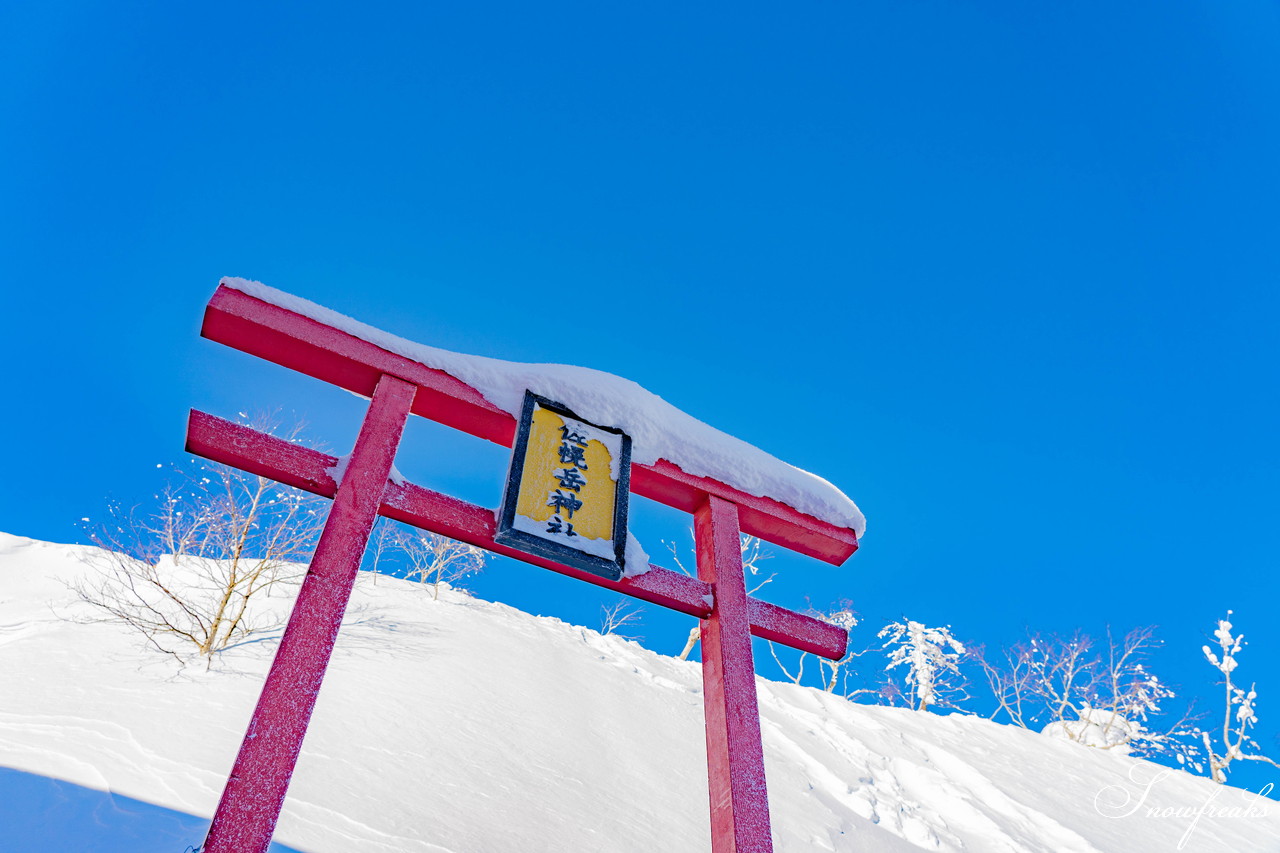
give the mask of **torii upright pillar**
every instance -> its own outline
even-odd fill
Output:
[[[371,530],[377,517],[397,449],[417,390],[414,385],[386,374],[379,381],[331,507],[313,557],[205,841],[202,853],[255,853],[268,849],[357,574]]]
[[[773,850],[750,628],[749,604],[739,542],[740,530],[737,505],[710,494],[694,513],[698,576],[714,588],[714,608],[701,622],[704,701],[713,853],[769,853]]]

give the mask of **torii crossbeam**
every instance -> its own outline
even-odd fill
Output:
[[[741,532],[838,565],[859,547],[854,531],[816,519],[770,498],[749,495],[718,480],[690,475],[669,461],[631,467],[630,491],[693,514],[697,551],[697,579],[653,565],[647,572],[615,581],[495,542],[494,511],[391,477],[393,462],[408,415],[416,414],[509,447],[515,438],[516,420],[461,380],[293,309],[298,301],[279,293],[288,307],[222,284],[207,306],[202,335],[372,399],[340,483],[331,475],[338,459],[195,410],[190,413],[186,448],[192,453],[332,499],[331,510],[202,849],[203,853],[266,853],[372,527],[378,514],[700,618],[713,853],[766,853],[772,846],[751,641],[753,635],[834,660],[844,656],[848,638],[845,629],[747,596],[739,546]]]

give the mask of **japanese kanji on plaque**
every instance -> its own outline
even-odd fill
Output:
[[[557,560],[614,581],[621,577],[624,567],[630,470],[630,438],[620,430],[588,423],[562,405],[526,391],[495,540],[526,552]]]

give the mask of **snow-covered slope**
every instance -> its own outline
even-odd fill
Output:
[[[406,581],[361,578],[276,835],[279,845],[308,853],[368,851],[645,851],[709,850],[698,665],[659,656],[626,641],[448,591],[438,600]],[[779,851],[1143,851],[1280,850],[1280,817],[1274,802],[1144,763],[975,719],[860,706],[805,688],[761,681],[761,705],[775,834]],[[62,581],[84,570],[79,546],[52,545],[0,534],[0,850],[179,851],[201,840],[276,643],[274,634],[225,653],[212,671],[177,668],[118,626],[64,622],[77,608]],[[1236,808],[1237,812],[1192,820],[1191,811]]]

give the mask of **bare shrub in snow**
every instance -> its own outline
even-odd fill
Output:
[[[407,566],[406,577],[424,584],[431,583],[433,588],[433,599],[438,599],[441,582],[451,585],[482,570],[488,554],[483,549],[434,533],[397,524],[390,535],[390,546]],[[375,537],[373,548],[378,549],[375,556],[380,558],[387,544]]]
[[[867,653],[869,648],[854,652],[850,647],[842,659],[834,661],[823,658],[817,658],[825,692],[835,693],[838,684],[843,686],[839,693],[849,699],[867,690],[862,689],[852,690],[847,686],[849,677],[852,673],[852,661]],[[810,613],[818,618],[843,629],[848,633],[860,623],[857,614],[852,608],[852,601],[845,600],[825,611]]]
[[[372,579],[372,583],[376,586],[378,576],[383,571],[383,562],[388,555],[396,552],[399,533],[396,523],[386,517],[380,516],[375,519],[366,551],[366,557],[370,559],[367,573]]]
[[[854,651],[851,646],[843,658],[834,661],[816,656],[818,674],[822,689],[829,693],[836,693],[850,699],[862,694],[877,692],[866,688],[850,688],[850,676],[856,675],[851,665],[854,660],[867,653],[870,649]],[[809,608],[808,615],[837,626],[849,633],[860,621],[851,601],[844,600],[824,610]],[[776,644],[769,642],[770,652],[776,664],[788,679],[797,684],[802,683],[810,653],[800,651],[793,671],[778,655]]]
[[[1186,713],[1167,726],[1153,728],[1150,721],[1163,712],[1162,703],[1175,697],[1174,691],[1147,668],[1146,660],[1159,643],[1150,627],[1135,629],[1118,641],[1109,633],[1102,648],[1089,636],[1079,631],[1067,638],[1029,634],[1027,642],[1003,649],[999,658],[989,660],[981,647],[971,655],[981,668],[998,705],[989,718],[993,720],[1004,714],[1010,722],[1025,728],[1039,728],[1045,734],[1093,747],[1146,757],[1163,753],[1196,767],[1195,731]]]
[[[642,608],[624,600],[609,606],[601,605],[600,634],[618,636],[624,639],[635,640],[644,639],[637,635],[622,633],[623,628],[640,623]]]
[[[282,609],[257,606],[276,586],[300,579],[323,524],[328,502],[271,480],[209,462],[187,470],[175,470],[176,478],[159,497],[159,507],[147,515],[111,506],[106,521],[88,532],[100,550],[85,558],[94,571],[72,585],[80,599],[100,612],[97,621],[119,621],[140,632],[153,647],[180,658],[211,655],[253,634],[283,624]]]
[[[678,660],[687,660],[689,655],[701,638],[701,630],[699,624],[695,624],[691,629],[687,636],[685,645],[682,649],[678,656]]]
[[[905,667],[904,681],[907,687],[905,694],[911,701],[911,705],[919,710],[925,710],[930,706],[952,705],[958,698],[964,698],[964,677],[958,666],[966,648],[951,635],[949,627],[931,628],[914,621],[904,619],[900,622],[890,623],[878,633],[889,655],[886,671],[899,667]]]
[[[761,562],[772,558],[772,554],[762,548],[761,540],[757,537],[743,534],[740,538],[740,550],[744,570],[749,577],[748,583],[759,576]],[[691,629],[686,639],[686,643],[678,656],[679,660],[686,660],[701,637],[700,624],[695,624]],[[684,574],[696,577],[696,572],[691,572],[684,564],[674,543],[665,542],[672,555],[675,565]],[[771,574],[748,589],[748,594],[753,594],[774,579],[775,574]]]
[[[1233,624],[1229,621],[1232,611],[1228,610],[1228,619],[1219,620],[1214,636],[1219,648],[1216,654],[1207,644],[1202,648],[1205,658],[1221,675],[1220,683],[1224,690],[1223,721],[1220,740],[1216,741],[1209,731],[1200,732],[1208,761],[1209,775],[1215,782],[1226,783],[1226,770],[1234,760],[1264,761],[1280,768],[1277,762],[1262,754],[1258,745],[1248,733],[1257,722],[1255,703],[1257,698],[1256,685],[1252,683],[1248,691],[1236,686],[1233,680],[1233,674],[1238,665],[1237,657],[1244,644],[1243,634],[1232,635]]]

